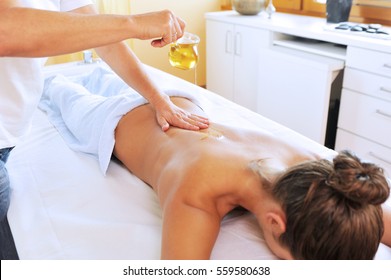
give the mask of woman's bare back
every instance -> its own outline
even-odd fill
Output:
[[[180,254],[171,252],[170,241],[164,242],[165,238],[169,240],[175,236],[183,237],[183,229],[176,231],[179,225],[173,225],[174,221],[183,220],[191,220],[209,232],[205,247],[212,246],[218,230],[220,221],[227,212],[239,205],[246,207],[246,200],[250,198],[255,199],[260,199],[261,181],[258,175],[249,168],[250,161],[263,160],[266,175],[271,170],[283,171],[287,167],[305,160],[316,159],[315,155],[302,148],[292,146],[287,142],[282,141],[266,131],[249,131],[211,122],[208,129],[197,131],[184,130],[172,127],[164,133],[155,121],[153,108],[149,105],[144,105],[133,110],[123,117],[117,127],[115,136],[116,140],[114,154],[131,172],[150,185],[156,192],[159,198],[166,224],[163,236],[163,255],[169,258],[173,257],[186,258],[182,250]],[[203,115],[203,111],[189,100],[182,98],[172,98],[175,104],[194,114]],[[207,250],[197,254],[201,258],[206,257]],[[208,220],[208,226],[200,223]],[[193,249],[192,257],[197,256]],[[167,219],[172,216],[176,218]]]
[[[192,176],[200,182],[205,181],[211,183],[211,179],[218,178],[212,188],[216,188],[220,185],[224,185],[224,189],[219,191],[226,191],[228,182],[232,185],[238,185],[234,182],[241,180],[243,172],[248,169],[249,162],[261,159],[266,161],[265,166],[282,171],[287,167],[307,159],[315,159],[315,155],[299,147],[291,146],[288,142],[282,141],[266,131],[253,131],[235,128],[211,122],[210,128],[198,131],[190,131],[172,127],[166,132],[162,132],[153,116],[154,112],[150,105],[144,105],[130,112],[122,118],[116,130],[116,142],[114,153],[119,160],[123,162],[128,169],[151,186],[157,193],[168,192],[162,190],[162,181],[171,182],[180,180],[189,181]],[[204,115],[203,111],[196,105],[187,99],[181,98],[172,98],[173,102],[190,112],[200,115]],[[174,184],[169,184],[168,188]]]

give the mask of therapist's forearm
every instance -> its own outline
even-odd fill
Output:
[[[25,8],[12,7],[7,9],[0,10],[0,56],[41,57],[50,56],[68,53],[105,45],[121,41],[128,38],[137,38],[139,35],[136,29],[137,25],[132,23],[132,17],[128,16],[102,15],[87,15],[83,14],[55,12]]]
[[[97,53],[126,83],[144,96],[148,101],[154,105],[159,102],[160,102],[162,97],[158,90],[145,71],[143,65],[138,58],[124,41],[95,48]],[[92,14],[97,14],[95,7],[90,5],[74,10],[75,13]]]
[[[162,97],[157,87],[146,72],[144,66],[132,51],[124,42],[114,44],[98,48],[95,49],[97,53],[126,83],[139,92],[153,105],[161,101]]]

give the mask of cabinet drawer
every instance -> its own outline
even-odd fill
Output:
[[[338,127],[346,130],[386,146],[391,147],[391,102],[379,99],[344,89],[342,93],[340,110],[338,122]]]
[[[348,46],[347,53],[346,65],[349,67],[355,68],[389,77],[391,77],[391,53],[378,52],[360,48]]]
[[[391,101],[391,78],[389,78],[365,72],[350,68],[345,68],[343,87],[352,90],[366,94],[376,97]]]
[[[364,160],[369,161],[375,163],[380,166],[384,169],[387,177],[390,178],[391,176],[391,149],[377,144],[341,129],[338,129],[335,149],[338,151],[345,150],[349,150],[355,153],[359,157]]]

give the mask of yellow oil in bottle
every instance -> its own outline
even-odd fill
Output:
[[[169,54],[169,61],[172,66],[183,70],[188,70],[194,68],[198,62],[199,57],[197,47],[197,43],[177,43],[179,42],[171,44]]]

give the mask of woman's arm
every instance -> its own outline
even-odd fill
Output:
[[[381,241],[386,245],[390,247],[391,247],[391,207],[388,205],[383,205],[383,215],[384,229],[384,233]]]
[[[183,201],[173,201],[163,210],[163,227],[161,259],[194,260],[209,259],[220,229],[220,217],[217,215],[204,209],[198,208],[190,205]]]

